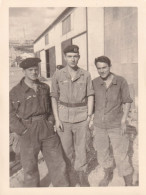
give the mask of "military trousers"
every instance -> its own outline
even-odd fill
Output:
[[[115,166],[114,163],[115,162],[117,167],[119,176],[126,176],[132,173],[133,171],[132,167],[129,162],[128,150],[129,146],[129,140],[127,136],[125,135],[121,135],[121,128],[106,129],[102,129],[95,126],[94,125],[94,130],[93,143],[94,147],[97,152],[97,160],[101,167],[106,168],[112,168]]]
[[[38,134],[33,136],[33,134],[32,133],[30,137],[30,131],[32,130],[28,130],[24,135],[20,136],[20,149],[21,161],[24,172],[24,177],[25,187],[39,187],[40,185],[40,180],[38,166],[38,155],[40,151],[40,149],[42,153],[47,166],[50,179],[54,187],[65,186],[65,187],[69,186],[69,184],[66,169],[66,165],[65,161],[63,157],[62,148],[60,140],[57,134],[52,135],[48,137],[44,138],[40,140]],[[37,140],[33,140],[35,136]]]
[[[77,171],[83,171],[85,172],[87,167],[86,154],[86,140],[88,124],[87,121],[81,121],[83,122],[73,123],[69,123],[63,122],[63,133],[62,131],[58,131],[64,151],[66,157],[68,161],[72,166],[74,162],[74,169]],[[74,161],[73,154],[75,154],[75,159]]]

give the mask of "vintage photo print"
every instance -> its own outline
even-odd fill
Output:
[[[74,193],[74,191],[87,193],[86,188],[90,193],[111,194],[121,193],[125,190],[126,194],[143,194],[143,178],[140,174],[143,163],[140,159],[143,134],[140,130],[143,124],[140,104],[141,90],[144,94],[141,102],[143,102],[145,95],[143,87],[144,76],[143,78],[144,69],[140,63],[144,61],[141,52],[142,35],[141,28],[143,29],[144,13],[142,4],[130,3],[124,4],[88,2],[84,4],[79,3],[62,3],[58,1],[50,5],[47,3],[41,4],[27,3],[8,2],[2,6],[4,18],[7,18],[7,36],[6,40],[7,48],[5,70],[8,76],[6,93],[7,105],[5,113],[7,117],[5,137],[7,141],[6,158],[6,183],[6,189],[3,186],[2,195],[5,189],[8,194],[13,191],[17,193],[29,188],[30,192],[43,193],[59,193],[58,189],[61,189],[61,193]]]

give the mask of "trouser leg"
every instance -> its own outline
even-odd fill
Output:
[[[64,155],[67,167],[67,170],[69,177],[70,182],[70,186],[75,186],[76,184],[76,173],[74,169],[74,157],[73,159],[74,149],[73,142],[72,125],[69,123],[63,123],[63,127],[64,131],[63,132],[59,131],[58,130],[58,134],[60,138],[62,144],[63,150]]]
[[[74,168],[77,172],[78,174],[78,178],[80,186],[85,187],[90,186],[88,180],[88,176],[86,172],[87,165],[86,154],[86,144],[87,128],[87,121],[83,121],[83,122],[72,124],[72,128],[74,141],[75,155],[75,159]]]
[[[72,127],[70,123],[63,123],[63,127],[64,131],[62,132],[63,131],[58,131],[58,134],[60,138],[62,145],[65,157],[66,163],[67,163],[67,167],[69,170],[72,164],[73,166],[73,155],[74,151],[73,146],[73,140]]]
[[[129,140],[127,136],[125,135],[121,135],[121,130],[120,128],[116,128],[114,129],[109,129],[108,131],[112,146],[113,150],[114,157],[115,159],[116,165],[118,169],[119,176],[126,176],[132,174],[133,170],[132,167],[129,162],[128,150],[129,144]]]
[[[47,138],[47,139],[42,140],[42,152],[48,168],[52,183],[54,187],[58,187],[62,186],[66,187],[69,186],[68,178],[67,176],[66,165],[64,160],[63,155],[61,144],[59,138],[57,134],[56,134],[52,136]]]
[[[85,172],[87,167],[86,154],[86,143],[87,127],[87,121],[83,121],[83,122],[73,124],[72,126],[72,130],[74,135],[74,140],[75,156],[75,160],[74,167],[76,171],[83,171]]]
[[[106,129],[102,129],[94,126],[94,132],[93,143],[94,147],[97,152],[97,158],[98,162],[101,167],[105,168],[105,169],[114,167],[114,160],[111,154],[110,147],[110,142],[108,134]]]
[[[40,180],[38,168],[38,155],[40,148],[35,146],[35,148],[33,145],[30,138],[29,131],[25,133],[27,134],[20,137],[20,149],[21,161],[24,172],[24,183],[25,187],[39,187]]]

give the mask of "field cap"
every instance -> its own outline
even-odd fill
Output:
[[[27,58],[20,63],[20,67],[24,69],[26,69],[32,67],[37,66],[39,62],[41,62],[40,58],[30,57],[32,58]]]
[[[76,45],[71,45],[67,46],[64,50],[64,54],[69,53],[79,53],[79,47]]]

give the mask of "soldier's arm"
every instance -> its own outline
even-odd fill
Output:
[[[51,112],[48,118],[48,121],[53,124],[55,124],[55,120],[54,117],[53,112]]]
[[[46,84],[46,88],[48,92],[48,99],[49,111],[48,109],[49,114],[48,119],[49,123],[53,125],[54,127],[55,121],[53,113],[51,101],[50,90],[50,85]]]
[[[124,113],[122,119],[123,122],[126,122],[131,106],[131,103],[125,103],[124,106]]]
[[[122,135],[126,132],[126,123],[128,115],[129,112],[131,107],[131,103],[125,103],[124,106],[124,111],[123,116],[121,121]]]
[[[90,96],[88,96],[88,106],[87,104],[88,108],[88,116],[87,121],[88,119],[89,123],[92,116],[93,110],[94,100],[94,96],[92,95]]]
[[[52,108],[55,119],[55,121],[58,121],[59,120],[58,111],[58,104],[56,98],[53,97],[51,98],[52,102]]]
[[[89,73],[87,80],[87,91],[88,103],[87,107],[88,105],[88,116],[87,121],[91,122],[90,121],[91,117],[93,113],[94,99],[94,93],[93,86],[91,78],[91,76]]]
[[[12,90],[10,93],[10,110],[9,108],[10,114],[9,118],[10,120],[10,128],[11,132],[14,132],[18,134],[19,135],[23,134],[26,130],[26,128],[23,123],[22,123],[20,118],[19,118],[17,114],[17,110],[19,106],[20,102],[16,99],[16,96],[14,92]]]
[[[58,81],[57,76],[57,72],[55,72],[52,78],[51,92],[52,108],[55,119],[56,125],[56,130],[59,131],[63,131],[63,127],[62,123],[59,118],[58,111],[58,103],[60,90],[59,89]]]
[[[58,103],[56,99],[57,98],[52,97],[51,100],[52,98],[52,103],[53,113],[55,118],[56,124],[56,130],[59,131],[63,131],[63,127],[62,123],[59,118],[58,111]]]
[[[131,107],[131,104],[133,101],[130,96],[129,87],[127,82],[124,78],[121,86],[122,100],[122,101],[124,109],[122,110],[124,111],[123,116],[121,122],[122,134],[124,134],[126,130],[126,122],[128,115],[129,112]]]

